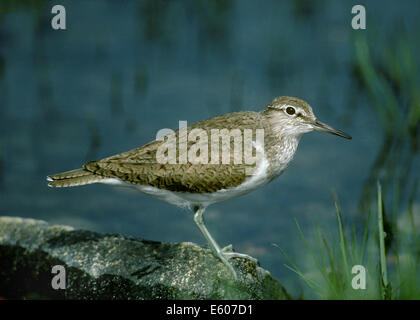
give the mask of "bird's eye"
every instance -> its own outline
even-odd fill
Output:
[[[295,112],[295,108],[291,107],[287,107],[286,109],[286,113],[289,115],[294,115],[296,111]]]

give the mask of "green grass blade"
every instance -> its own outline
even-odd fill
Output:
[[[345,283],[349,283],[349,271],[350,273],[349,267],[347,253],[348,255],[348,249],[344,232],[343,224],[342,223],[341,212],[336,195],[332,195],[334,196],[334,202],[338,221],[339,233],[339,238],[340,248],[343,264]]]
[[[313,259],[317,267],[326,281],[328,282],[329,280],[329,278],[324,268],[319,261],[311,248],[307,242],[307,241],[303,233],[297,220],[295,219],[294,219],[298,230],[301,237],[305,245],[305,246]]]
[[[307,278],[304,274],[293,261],[286,253],[281,247],[276,244],[273,244],[275,247],[279,249],[282,254],[288,261],[292,266],[292,267],[289,266],[285,264],[286,267],[292,271],[297,274],[306,282],[308,286],[315,290],[318,290],[319,292],[320,287],[321,286],[314,281]]]
[[[385,236],[383,221],[383,211],[382,190],[381,185],[378,181],[377,185],[378,191],[378,227],[379,239],[380,259],[381,279],[384,287],[382,293],[384,298],[385,294],[385,291],[388,284],[387,269],[386,261],[385,244]]]
[[[363,262],[368,238],[369,231],[369,227],[371,212],[370,209],[367,217],[366,224],[364,230],[363,239],[361,247],[360,262],[361,263]]]
[[[322,296],[321,289],[320,291],[321,286],[319,284],[312,280],[307,278],[303,273],[296,269],[286,264],[284,264],[285,267],[298,275],[305,281],[307,285],[315,291],[316,291],[319,296]]]

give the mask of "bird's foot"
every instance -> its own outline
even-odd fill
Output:
[[[240,253],[235,252],[234,253],[233,248],[231,244],[219,250],[218,251],[209,249],[206,249],[214,254],[227,266],[233,275],[234,279],[238,281],[238,277],[236,272],[231,264],[228,260],[232,258],[241,258],[250,260],[257,264],[258,260],[248,255]]]
[[[233,248],[232,244],[230,244],[221,249],[221,252],[225,253],[228,252],[232,252],[234,251]]]
[[[223,252],[222,254],[227,258],[225,259],[237,258],[241,258],[250,260],[254,262],[254,263],[258,263],[258,261],[257,259],[246,254],[239,253],[235,252]]]
[[[257,259],[246,254],[238,253],[233,251],[233,249],[232,244],[229,244],[229,245],[221,249],[221,254],[224,255],[225,258],[229,260],[229,259],[234,258],[241,258],[250,260],[254,262],[254,263],[258,263],[258,261]]]

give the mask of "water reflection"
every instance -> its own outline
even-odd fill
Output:
[[[392,215],[397,214],[401,204],[406,202],[411,195],[410,193],[418,177],[413,170],[413,162],[418,152],[418,145],[420,133],[420,85],[418,77],[418,68],[414,60],[410,42],[399,33],[395,33],[393,43],[397,45],[390,47],[385,45],[381,46],[381,53],[375,52],[374,48],[368,45],[366,37],[356,38],[356,66],[361,86],[366,92],[370,100],[369,106],[373,108],[383,133],[383,141],[371,168],[370,173],[364,185],[361,202],[362,211],[367,212],[366,208],[371,202],[372,189],[375,181],[379,179],[383,181],[385,190],[388,189],[388,193],[392,202]],[[371,58],[373,54],[377,55],[376,61]]]

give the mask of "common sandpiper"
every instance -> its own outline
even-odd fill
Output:
[[[303,100],[293,97],[282,96],[274,99],[266,108],[259,112],[245,111],[226,114],[198,122],[168,134],[138,148],[97,161],[87,162],[82,168],[48,176],[49,187],[68,187],[99,183],[132,187],[142,192],[177,206],[193,210],[195,222],[208,242],[213,252],[230,270],[236,280],[237,275],[229,260],[236,257],[256,260],[248,255],[231,251],[231,245],[221,249],[207,229],[204,222],[203,213],[209,205],[248,193],[270,182],[284,171],[292,160],[302,135],[315,130],[331,133],[351,140],[349,135],[318,120],[315,116],[310,105]]]

